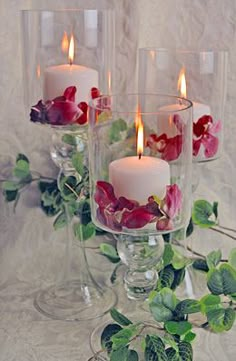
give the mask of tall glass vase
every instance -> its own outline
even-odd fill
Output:
[[[36,308],[45,315],[53,319],[70,320],[86,320],[98,317],[109,311],[116,302],[116,296],[112,289],[99,285],[93,277],[89,269],[84,246],[84,239],[93,234],[92,229],[84,211],[83,203],[89,203],[89,182],[87,136],[87,111],[89,99],[97,97],[102,92],[109,92],[113,83],[113,53],[114,41],[113,16],[111,11],[101,10],[73,10],[57,11],[23,11],[22,17],[23,31],[23,60],[24,66],[26,103],[27,109],[31,108],[30,121],[48,128],[52,133],[52,140],[50,151],[52,159],[59,168],[57,183],[62,200],[60,221],[67,225],[66,253],[61,271],[55,284],[37,294],[34,303]],[[79,60],[76,60],[77,52]]]

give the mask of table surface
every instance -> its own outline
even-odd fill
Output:
[[[4,202],[2,196],[0,196],[0,291],[0,361],[69,361],[86,361],[92,354],[89,344],[90,334],[95,327],[109,319],[109,316],[89,322],[68,322],[52,320],[40,314],[33,306],[33,301],[37,292],[56,280],[56,276],[61,269],[61,263],[63,259],[65,243],[65,231],[54,231],[52,226],[53,220],[45,216],[39,206],[39,195],[36,184],[22,195],[15,213]],[[219,210],[221,223],[230,227],[234,227],[236,197],[236,193],[233,187],[233,179],[235,179],[235,169],[231,163],[230,157],[225,156],[216,161],[198,165],[196,174],[200,174],[199,186],[194,194],[194,199],[206,198],[210,201],[216,200],[220,202]],[[197,329],[197,338],[194,344],[194,361],[235,361],[236,347],[236,326],[228,332],[223,334],[214,334],[202,329]],[[198,229],[191,238],[191,245],[205,255],[211,250],[219,248],[223,249],[223,256],[227,257],[230,249],[235,246],[235,241],[210,231]],[[88,260],[94,277],[109,284],[109,278],[114,266],[94,249],[87,249]],[[119,297],[118,308],[134,319],[145,315],[141,305],[133,301],[127,300],[122,283],[122,273],[119,273],[117,283],[113,286]],[[194,273],[194,292],[198,297],[202,291],[202,279]],[[42,171],[47,173],[51,167],[50,159]],[[90,242],[98,246],[102,239],[98,238]],[[184,298],[185,287],[181,287]]]

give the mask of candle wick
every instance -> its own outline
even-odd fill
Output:
[[[73,63],[71,59],[69,60],[69,64],[71,67]]]
[[[142,154],[140,152],[139,155],[139,159],[141,159]]]

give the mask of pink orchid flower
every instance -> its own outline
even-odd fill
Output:
[[[220,120],[215,123],[213,123],[213,118],[209,115],[205,115],[198,119],[197,123],[193,123],[193,137],[194,135],[193,144],[193,155],[196,156],[198,155],[201,145],[204,147],[204,154],[206,158],[210,158],[214,156],[217,152],[219,144],[219,139],[214,134],[218,133],[222,130],[221,122]]]

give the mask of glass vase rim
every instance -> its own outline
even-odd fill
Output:
[[[178,100],[180,105],[181,104],[186,103],[188,104],[180,109],[163,110],[151,111],[142,111],[142,109],[141,108],[139,112],[141,116],[144,116],[158,114],[165,114],[180,113],[187,110],[192,108],[193,107],[193,103],[190,99],[179,96],[169,94],[155,93],[119,93],[115,94],[104,94],[94,99],[90,99],[89,103],[89,107],[95,110],[105,112],[110,112],[110,109],[104,109],[101,105],[100,107],[95,105],[95,103],[102,99],[108,98],[121,97],[126,97],[126,98],[130,96],[136,97],[140,95],[150,96],[163,97]],[[112,111],[120,114],[125,113],[133,114],[135,115],[137,114],[137,110],[128,111],[112,110]],[[170,104],[167,104],[162,107],[168,106]],[[178,104],[176,101],[175,105],[177,106]]]
[[[103,13],[109,12],[113,13],[113,9],[111,8],[104,7],[98,8],[93,7],[89,8],[78,8],[74,7],[76,8],[63,8],[59,9],[55,8],[35,9],[22,9],[19,11],[23,14],[24,13],[35,13],[52,12],[59,13],[66,12],[71,13],[76,11],[77,12],[82,12],[90,10],[94,11],[95,10],[99,12],[105,12]]]
[[[223,54],[227,55],[228,53],[228,49],[224,49],[204,48],[194,49],[175,48],[169,48],[154,46],[149,46],[147,47],[141,47],[137,50],[140,52],[149,51],[154,51],[174,53],[191,54],[214,53],[212,54]]]

